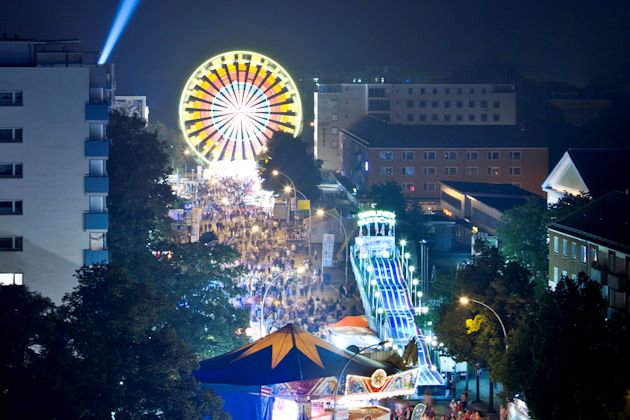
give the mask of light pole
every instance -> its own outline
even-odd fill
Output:
[[[348,249],[349,241],[346,229],[340,217],[338,217],[332,213],[319,208],[316,213],[320,217],[326,214],[338,221],[341,227],[344,234],[345,240],[345,282],[347,285],[348,281]],[[323,260],[323,254],[322,256],[322,262]]]
[[[347,368],[354,358],[366,350],[376,347],[381,346],[385,346],[389,347],[392,343],[389,339],[375,344],[370,345],[360,349],[350,357],[350,359],[346,362],[337,378],[333,398],[333,420],[336,420],[337,408],[337,397],[341,380]]]
[[[311,248],[312,226],[312,212],[310,202],[309,203],[308,211],[309,215],[309,229],[308,248],[308,252],[309,262],[310,264],[311,252]],[[305,195],[305,194],[298,190],[294,188],[293,187],[294,195],[299,194],[305,199],[303,200],[309,201],[309,200]],[[286,191],[286,188],[291,188],[287,186],[285,189]]]
[[[264,305],[266,300],[267,294],[277,279],[281,278],[283,275],[288,274],[294,271],[301,273],[306,269],[302,266],[296,268],[290,269],[279,273],[272,278],[268,285],[265,289],[262,299],[260,303],[260,329],[259,327],[260,334],[260,338],[264,337],[263,336],[264,316]]]
[[[292,187],[294,191],[296,190],[295,184],[291,178],[286,174],[280,171],[276,170],[272,170],[272,176],[276,177],[276,176],[280,175],[284,177],[290,182]],[[288,196],[287,198],[287,223],[289,222],[290,216],[290,206]],[[294,194],[294,199],[295,197],[295,193]]]
[[[492,312],[498,321],[502,329],[504,339],[506,355],[508,352],[508,338],[507,334],[506,329],[502,320],[495,310],[491,307],[485,303],[474,299],[470,299],[467,297],[463,296],[458,300],[462,305],[466,305],[470,302],[476,303],[483,306]],[[494,392],[492,380],[490,378],[489,385],[489,407],[491,412],[495,411],[494,410],[493,403],[493,394]],[[479,374],[476,370],[477,394],[477,400],[479,400]]]

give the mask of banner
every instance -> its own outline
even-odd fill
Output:
[[[322,234],[322,267],[329,268],[333,266],[334,245],[335,241],[335,234]]]

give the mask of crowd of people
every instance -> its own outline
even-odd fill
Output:
[[[357,302],[348,298],[354,295],[354,284],[338,286],[333,285],[329,274],[321,272],[317,250],[308,256],[308,232],[303,224],[274,217],[272,206],[260,206],[261,198],[256,196],[259,190],[255,180],[229,178],[225,177],[201,181],[195,185],[193,205],[202,209],[200,225],[200,234],[212,232],[218,242],[231,245],[240,252],[240,264],[247,268],[247,274],[239,279],[240,285],[246,289],[248,296],[240,302],[250,306],[252,326],[263,322],[265,332],[271,332],[291,322],[295,323],[310,332],[325,336],[327,324],[334,323],[348,314],[356,315],[358,311]],[[260,304],[265,295],[265,303]]]

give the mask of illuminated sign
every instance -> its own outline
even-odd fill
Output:
[[[267,142],[277,131],[286,132],[296,137],[300,134],[302,123],[302,113],[300,96],[294,82],[287,72],[277,63],[271,59],[258,53],[245,51],[231,51],[216,56],[208,60],[195,70],[188,80],[182,93],[179,109],[180,127],[187,143],[198,157],[207,163],[218,161],[254,161],[259,154],[264,151]]]
[[[396,223],[395,217],[395,213],[389,211],[377,210],[369,210],[358,214],[358,220],[357,225],[362,226],[372,223],[386,223],[392,225]]]

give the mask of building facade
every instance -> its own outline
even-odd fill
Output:
[[[609,315],[616,311],[628,314],[630,310],[628,299],[628,287],[630,283],[630,196],[627,191],[612,191],[594,200],[586,206],[549,226],[549,286],[554,289],[561,277],[576,279],[581,271],[602,285],[604,298],[607,299]]]
[[[544,195],[539,186],[548,172],[548,148],[538,142],[525,138],[517,128],[512,126],[494,127],[415,126],[393,125],[374,118],[366,117],[348,129],[342,130],[341,137],[343,157],[343,174],[355,184],[360,192],[367,192],[371,185],[392,181],[399,185],[407,197],[414,199],[439,201],[439,181],[455,181],[512,184],[538,195]]]
[[[68,52],[75,44],[2,39],[0,43],[0,283],[5,284],[23,284],[57,302],[78,283],[73,274],[81,265],[107,261],[106,233],[108,229],[107,198],[109,183],[106,166],[109,150],[106,128],[114,89],[113,67],[106,65],[96,66],[96,54]]]
[[[321,84],[315,93],[314,106],[315,120],[314,151],[316,158],[323,160],[323,170],[340,171],[342,166],[339,144],[337,137],[340,130],[349,128],[364,116],[372,116],[394,124],[415,125],[514,125],[516,121],[516,96],[514,86],[509,84],[438,84],[434,83],[418,84],[370,84],[353,83],[349,84]]]

